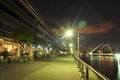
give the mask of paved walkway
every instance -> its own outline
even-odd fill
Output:
[[[25,62],[12,64],[8,64],[0,65],[0,80],[82,80],[82,78],[80,78],[79,71],[78,73],[76,62],[75,64],[74,58],[70,55],[64,55],[66,56],[61,56],[52,58],[42,61],[41,61]]]

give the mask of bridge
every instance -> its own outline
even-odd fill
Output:
[[[100,44],[90,51],[88,54],[93,55],[114,55],[113,52],[113,51],[110,45],[108,44],[104,44],[102,43]]]

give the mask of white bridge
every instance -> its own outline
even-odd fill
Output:
[[[113,51],[109,44],[104,44],[102,43],[100,44],[89,52],[88,54],[93,55],[114,55],[113,52]],[[106,50],[110,52],[105,52],[104,51],[105,49],[108,49]],[[94,52],[98,49],[99,49],[95,54]]]

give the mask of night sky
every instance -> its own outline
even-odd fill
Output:
[[[38,12],[38,14],[42,16],[46,21],[46,23],[50,26],[52,31],[58,35],[60,37],[62,36],[63,30],[61,29],[65,28],[63,29],[67,28],[68,25],[73,25],[73,28],[77,28],[77,30],[80,34],[81,35],[80,44],[81,48],[92,48],[96,46],[101,43],[106,43],[110,44],[112,48],[120,48],[120,11],[120,2],[119,4],[118,0],[93,0],[95,1],[91,0],[29,0],[34,9]],[[82,21],[86,21],[87,23],[87,25],[83,28],[79,27],[78,23],[79,24]]]

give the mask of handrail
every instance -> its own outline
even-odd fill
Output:
[[[74,56],[77,61],[78,65],[78,67],[79,69],[82,74],[82,76],[83,76],[85,80],[109,80],[109,78],[108,78],[104,75],[101,73],[97,71],[87,64],[77,56],[75,54]]]

